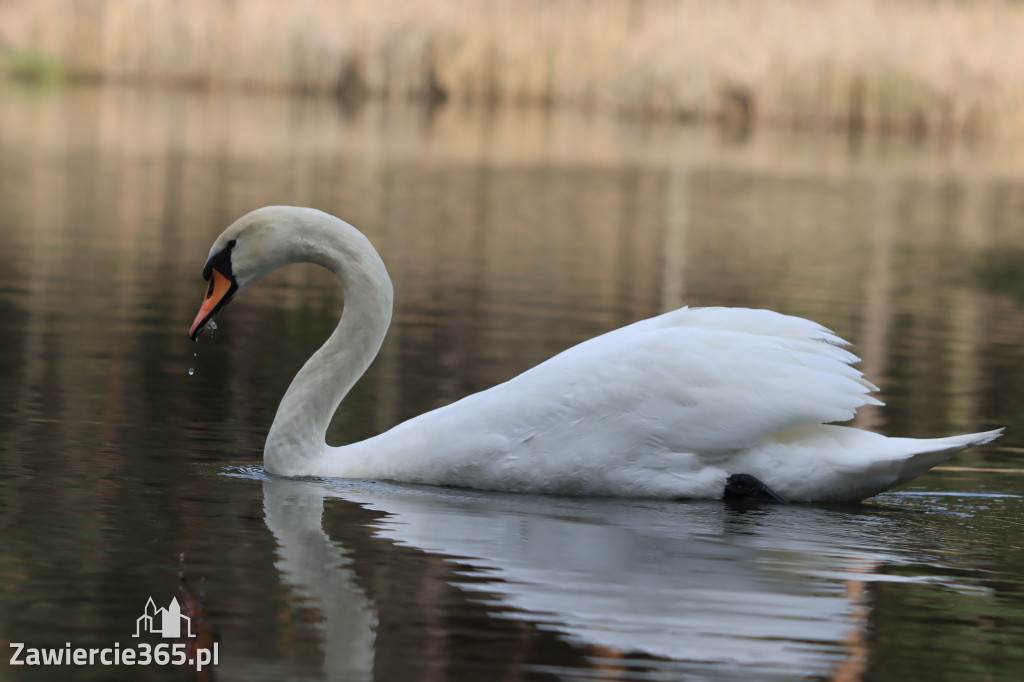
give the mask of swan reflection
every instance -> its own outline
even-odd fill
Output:
[[[333,679],[359,681],[372,679],[375,637],[378,620],[375,606],[355,581],[354,560],[340,544],[331,540],[322,528],[322,515],[327,489],[317,482],[280,479],[264,480],[264,500],[265,522],[278,544],[276,567],[295,595],[323,613],[324,671]]]
[[[696,673],[708,669],[781,675],[857,674],[865,663],[866,606],[863,601],[865,581],[887,579],[874,570],[882,563],[908,561],[881,540],[895,522],[879,512],[792,506],[732,506],[718,502],[675,502],[561,498],[333,480],[273,479],[264,480],[266,522],[279,544],[277,567],[298,598],[322,611],[325,673],[340,679],[372,679],[380,602],[389,595],[367,596],[357,580],[361,558],[325,534],[322,518],[325,499],[341,500],[383,513],[365,530],[395,544],[455,559],[449,581],[483,604],[494,617],[525,621],[576,646],[591,663],[606,667],[611,659],[634,668],[652,666]]]

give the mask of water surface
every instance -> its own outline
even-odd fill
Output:
[[[0,641],[42,647],[128,644],[147,597],[166,604],[183,583],[201,614],[202,635],[220,644],[216,679],[843,679],[1019,679],[1024,676],[1024,477],[1019,454],[1024,354],[1024,163],[1012,145],[979,142],[969,145],[756,134],[739,140],[710,129],[645,125],[568,113],[423,111],[378,106],[345,113],[328,101],[85,89],[46,93],[0,90]],[[861,412],[858,425],[895,435],[941,435],[1009,426],[1005,438],[864,505],[769,507],[708,502],[580,500],[343,481],[271,479],[260,470],[261,443],[290,377],[333,328],[343,300],[331,276],[311,266],[294,266],[245,293],[218,319],[220,330],[193,346],[185,334],[205,288],[199,274],[212,238],[242,212],[273,203],[312,205],[354,222],[378,245],[396,285],[396,317],[380,357],[342,406],[329,435],[335,444],[361,438],[516,374],[579,340],[684,303],[767,307],[816,319],[852,341],[889,406]],[[197,676],[181,668],[93,667],[60,668],[60,679],[177,679]],[[5,665],[0,679],[54,679],[54,669]]]

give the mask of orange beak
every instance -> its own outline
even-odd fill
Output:
[[[217,270],[213,268],[206,296],[196,317],[189,331],[190,336],[194,342],[210,320],[230,299],[235,287],[231,280]]]

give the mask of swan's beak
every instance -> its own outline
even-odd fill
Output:
[[[191,339],[195,341],[213,316],[230,301],[234,292],[237,288],[231,280],[216,269],[212,269],[209,285],[205,298],[189,332]]]

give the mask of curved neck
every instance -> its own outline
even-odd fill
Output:
[[[310,461],[322,455],[326,447],[325,438],[328,426],[341,401],[366,370],[380,349],[391,320],[393,288],[382,260],[366,238],[345,222],[342,228],[308,225],[303,227],[309,234],[296,236],[299,246],[290,259],[295,262],[314,262],[327,268],[339,276],[345,295],[343,314],[337,327],[322,347],[313,354],[296,375],[281,401],[265,444],[264,465],[268,472],[281,475],[298,475],[308,472]]]

